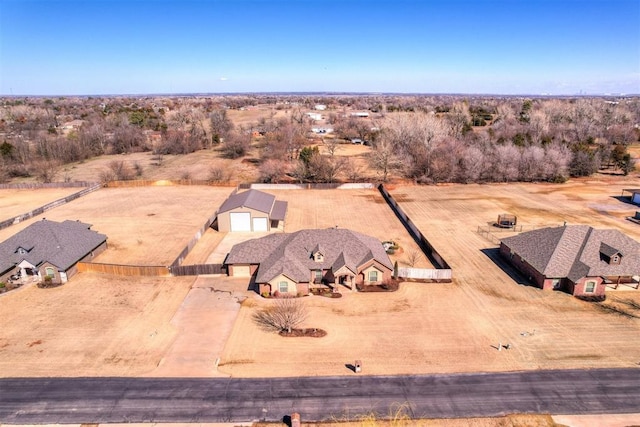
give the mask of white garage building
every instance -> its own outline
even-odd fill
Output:
[[[217,214],[217,218],[218,230],[222,232],[265,232],[273,230],[283,230],[287,207],[287,202],[283,201],[277,201],[274,195],[251,189],[244,192],[231,195],[220,207]]]

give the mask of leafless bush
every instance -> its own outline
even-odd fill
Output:
[[[268,159],[262,163],[259,169],[260,175],[260,181],[266,183],[278,183],[285,176],[288,166],[286,162],[281,160],[273,159]]]
[[[118,180],[122,181],[131,180],[134,178],[134,171],[128,164],[123,161],[114,160],[109,163],[109,170],[113,174],[104,176],[111,176],[113,179],[110,180]],[[102,182],[105,182],[104,178]]]
[[[254,321],[261,327],[270,331],[281,332],[285,331],[289,333],[295,328],[301,325],[308,318],[308,311],[301,299],[290,297],[274,299],[272,306],[266,308],[256,312],[253,317]]]
[[[223,156],[230,159],[236,159],[242,157],[246,154],[249,149],[250,145],[250,136],[236,133],[230,135],[226,138],[222,144],[221,149]]]
[[[52,160],[45,160],[36,162],[33,166],[34,172],[33,174],[39,182],[46,183],[50,183],[54,181],[60,170],[60,163],[56,161]]]
[[[420,251],[413,249],[409,251],[408,251],[406,256],[409,267],[415,267],[422,257],[422,255]]]
[[[209,168],[208,181],[212,183],[222,183],[230,181],[230,174],[227,168],[222,165],[214,165]]]

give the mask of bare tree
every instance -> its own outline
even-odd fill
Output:
[[[412,249],[407,252],[406,258],[407,256],[407,263],[411,268],[415,267],[422,257],[422,256],[421,252],[415,249]]]
[[[210,121],[211,135],[211,142],[215,145],[221,142],[233,129],[233,124],[227,116],[227,109],[217,109],[212,112],[209,117]]]
[[[35,162],[33,166],[35,170],[34,174],[38,181],[45,183],[50,183],[54,181],[60,170],[60,163],[55,160],[42,160]]]
[[[288,163],[282,160],[272,159],[268,159],[261,164],[259,169],[260,177],[260,182],[271,183],[276,183],[280,182],[285,175],[288,168]]]
[[[389,174],[393,173],[401,166],[401,162],[395,148],[389,140],[382,138],[374,145],[369,155],[369,164],[381,174],[383,182],[387,182]]]
[[[271,306],[258,311],[253,316],[254,321],[261,327],[270,331],[291,333],[291,331],[302,324],[308,318],[308,311],[302,300],[292,297],[279,298],[274,300]]]

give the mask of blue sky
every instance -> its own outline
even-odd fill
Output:
[[[640,93],[640,0],[504,0],[490,1],[436,0],[280,0],[157,0],[85,0],[0,0],[0,95],[68,95],[186,93],[347,91],[359,92],[533,94],[570,95],[579,94]]]

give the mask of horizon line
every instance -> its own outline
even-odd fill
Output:
[[[58,97],[78,97],[82,98],[95,97],[154,97],[167,96],[182,97],[205,96],[275,95],[286,96],[303,95],[338,96],[477,96],[488,97],[492,96],[497,97],[545,97],[549,98],[560,97],[639,97],[640,93],[592,93],[558,94],[540,93],[536,94],[530,93],[516,93],[512,94],[483,92],[411,92],[347,91],[237,91],[235,92],[179,92],[135,93],[111,93],[79,94],[0,94],[0,98],[35,98]]]

